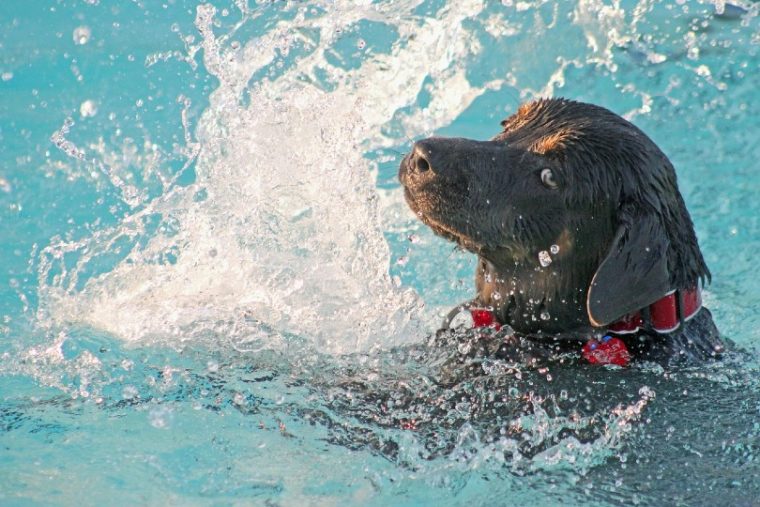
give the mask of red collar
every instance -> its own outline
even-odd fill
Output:
[[[681,324],[693,318],[702,306],[701,288],[697,285],[687,290],[672,291],[647,307],[627,315],[607,327],[608,331],[615,334],[630,334],[638,332],[642,327],[651,329],[660,334],[670,333],[678,329]]]
[[[623,335],[636,333],[643,328],[652,330],[660,334],[670,333],[678,329],[681,324],[693,318],[702,306],[701,289],[698,284],[689,289],[671,291],[655,302],[644,308],[623,317],[617,321],[607,326],[607,333],[615,335]],[[625,367],[630,361],[630,355],[623,341],[618,338],[607,335],[600,341],[593,339],[586,343],[581,350],[584,358],[593,364],[614,364]],[[501,326],[491,309],[472,307],[470,309],[474,328],[489,327],[499,330]]]

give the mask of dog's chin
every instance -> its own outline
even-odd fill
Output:
[[[513,263],[515,259],[526,254],[525,249],[515,244],[506,244],[502,241],[497,244],[490,244],[480,239],[486,234],[480,234],[476,231],[471,230],[472,224],[462,225],[453,223],[439,207],[432,204],[433,201],[425,198],[424,194],[418,194],[404,186],[405,198],[410,208],[424,224],[428,226],[436,235],[450,241],[460,248],[480,256],[495,264],[501,264],[506,262]],[[450,215],[451,206],[448,209]]]
[[[404,187],[404,194],[407,202],[410,208],[424,224],[428,226],[437,235],[454,243],[458,246],[471,252],[477,254],[481,252],[484,246],[473,239],[471,232],[447,220],[444,213],[423,196],[415,195],[408,187]]]

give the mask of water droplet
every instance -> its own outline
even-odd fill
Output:
[[[85,26],[80,26],[74,29],[73,35],[73,39],[74,43],[78,45],[82,45],[87,44],[90,39],[91,35],[91,31],[89,27]]]
[[[414,234],[412,234],[408,236],[408,239],[411,243],[416,244],[420,242],[420,240],[418,236]]]
[[[232,41],[231,44],[231,48],[235,50],[239,49],[240,47],[240,42],[238,41]]]
[[[548,251],[543,250],[538,253],[538,258],[539,262],[542,267],[546,267],[550,265],[552,263],[552,259]]]
[[[359,39],[357,45],[357,46],[360,50],[365,48],[366,46],[366,41],[362,39]]]
[[[80,106],[80,114],[83,118],[96,116],[97,112],[97,107],[96,103],[92,100],[85,100]]]
[[[554,255],[558,254],[560,250],[560,248],[558,245],[554,244],[552,246],[551,244],[550,251],[552,255]]]
[[[0,79],[5,82],[10,81],[14,76],[14,74],[12,72],[8,71],[6,72],[4,72],[0,75]]]
[[[492,299],[496,301],[500,300],[502,296],[501,295],[499,292],[495,291],[492,294]]]
[[[540,318],[545,321],[550,319],[550,314],[546,311],[542,311],[540,314]]]

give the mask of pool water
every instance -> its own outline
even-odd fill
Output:
[[[760,3],[752,1],[482,0],[315,1],[311,2],[62,0],[47,2],[4,2],[0,7],[0,385],[0,502],[4,505],[719,505],[754,505],[760,496],[760,394],[758,351],[760,283],[754,263],[760,247],[759,147]],[[431,348],[427,343],[443,313],[472,294],[474,258],[433,235],[406,209],[396,178],[397,165],[413,140],[433,134],[487,139],[521,102],[540,96],[562,96],[603,105],[631,120],[651,136],[672,160],[714,280],[704,295],[719,327],[738,349],[718,364],[668,370],[649,363],[619,370],[563,363],[536,370],[483,357],[465,347]]]

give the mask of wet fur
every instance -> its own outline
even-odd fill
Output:
[[[686,289],[711,278],[700,250],[689,214],[678,189],[674,168],[662,151],[640,129],[603,107],[561,99],[545,99],[525,104],[513,115],[502,122],[503,131],[489,141],[434,137],[418,142],[401,163],[399,174],[409,206],[433,231],[478,255],[475,304],[493,307],[498,320],[539,345],[588,339],[612,320],[638,308],[626,308],[626,300],[651,303],[672,289]],[[645,331],[627,339],[637,356],[665,361],[713,357],[722,349],[721,339],[706,308],[675,332],[665,335]],[[544,168],[551,168],[559,188],[546,188],[539,175]],[[538,252],[550,250],[553,244],[560,248],[549,266],[541,266]]]

